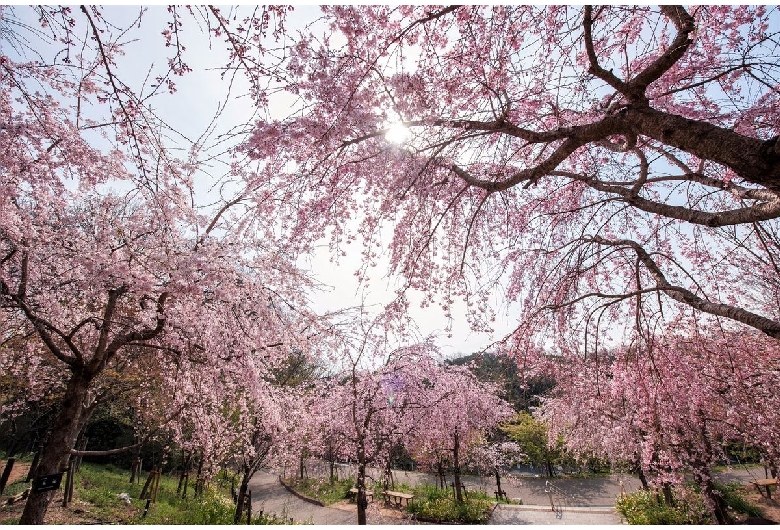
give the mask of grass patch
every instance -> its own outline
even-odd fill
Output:
[[[296,478],[288,483],[294,490],[303,495],[320,501],[327,505],[333,504],[342,500],[348,497],[348,492],[354,485],[353,479],[349,478],[342,479],[331,482],[327,479],[307,478],[302,479]]]
[[[673,490],[674,506],[665,505],[662,495],[656,491],[642,490],[619,498],[616,503],[616,509],[630,525],[698,525],[710,523],[711,517],[706,508],[703,498],[690,488],[684,487]]]
[[[735,513],[745,515],[749,517],[765,517],[764,510],[759,507],[753,505],[744,498],[744,487],[738,483],[723,484],[716,482],[714,484],[715,489],[721,493],[728,508]]]
[[[482,524],[488,520],[495,499],[480,491],[468,491],[465,501],[461,504],[454,501],[452,489],[440,489],[435,486],[423,485],[412,487],[404,483],[398,483],[391,489],[395,491],[413,494],[414,498],[408,502],[407,512],[415,515],[419,518],[440,522],[448,522],[464,524]],[[326,479],[310,478],[301,479],[290,480],[289,485],[299,493],[322,502],[327,505],[340,501],[348,497],[349,489],[355,486],[353,479],[348,478],[332,482]],[[370,488],[374,493],[375,502],[382,502],[382,487],[380,483],[376,483]]]
[[[483,524],[487,522],[494,500],[485,493],[477,491],[469,491],[463,503],[456,502],[450,489],[441,489],[434,486],[421,485],[413,489],[415,498],[410,501],[407,511],[415,515],[419,518],[443,522],[454,522],[464,524]]]
[[[173,525],[177,524],[196,525],[220,525],[233,524],[235,506],[230,495],[230,480],[221,476],[215,478],[199,497],[194,498],[194,481],[191,476],[187,498],[183,499],[176,493],[179,477],[161,476],[156,503],[151,504],[147,516],[143,517],[146,500],[138,499],[144,484],[129,484],[129,470],[120,469],[110,464],[103,466],[84,462],[74,478],[74,490],[73,501],[65,511],[59,510],[55,522],[66,524],[101,523]],[[252,517],[251,524],[288,524],[290,519],[275,514],[263,514]],[[13,513],[0,518],[1,523],[18,523],[21,506]],[[26,489],[30,485],[21,481],[8,486],[7,494]],[[58,495],[50,506],[61,504],[62,492],[61,488]],[[120,497],[123,493],[129,495],[130,503]],[[143,473],[144,480],[148,473]],[[245,515],[242,524],[246,523]]]

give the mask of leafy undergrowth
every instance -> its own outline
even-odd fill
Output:
[[[441,489],[434,486],[420,485],[413,489],[415,498],[409,501],[408,512],[415,515],[419,519],[423,519],[441,522],[454,522],[464,524],[479,524],[486,523],[490,516],[490,512],[494,502],[487,494],[475,491],[470,491],[463,503],[457,503],[453,497],[453,492],[449,489]]]
[[[353,480],[349,478],[332,481],[315,478],[295,478],[288,483],[293,489],[304,496],[322,501],[326,505],[330,505],[343,500],[348,497],[348,492],[353,486]]]
[[[674,507],[665,504],[661,495],[655,491],[642,490],[619,499],[616,504],[617,511],[624,517],[629,524],[654,525],[669,524],[684,525],[693,524],[698,525],[715,523],[714,519],[706,507],[704,499],[696,487],[690,486],[684,486],[673,490]],[[744,488],[738,484],[716,484],[716,488],[723,496],[731,517],[738,520],[748,517],[764,517],[764,511],[746,500]]]
[[[68,508],[62,508],[63,489],[55,493],[46,517],[47,524],[80,524],[91,523],[114,524],[188,524],[192,525],[233,524],[235,508],[226,485],[218,481],[206,488],[201,496],[195,498],[191,483],[185,500],[177,493],[178,477],[161,476],[156,503],[151,504],[147,515],[143,516],[146,500],[138,499],[144,484],[129,484],[129,471],[118,469],[111,465],[101,466],[84,463],[75,477],[73,499]],[[23,503],[15,506],[3,507],[0,516],[0,523],[16,523],[21,515]],[[264,515],[252,517],[252,524],[281,524],[285,520],[274,515]],[[23,481],[11,485],[7,494],[30,486]]]

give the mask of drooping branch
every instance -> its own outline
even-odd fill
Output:
[[[98,450],[92,451],[71,449],[69,454],[76,456],[109,456],[129,451],[138,448],[148,441],[158,432],[175,418],[180,415],[185,406],[183,404],[166,417],[160,424],[150,431],[138,442],[134,444],[109,450]]]
[[[763,198],[764,202],[753,205],[720,212],[707,212],[686,206],[677,206],[666,203],[643,198],[637,194],[637,185],[643,183],[639,179],[631,189],[621,185],[605,183],[594,177],[567,171],[554,171],[549,174],[556,176],[561,176],[582,182],[594,190],[615,195],[628,204],[646,212],[661,215],[668,218],[683,220],[694,224],[711,227],[719,227],[771,220],[780,217],[780,196],[758,190],[744,190],[743,198],[752,199]],[[655,183],[661,179],[652,179]]]
[[[584,240],[601,245],[613,247],[626,247],[632,249],[643,266],[648,270],[655,280],[657,288],[663,290],[668,296],[677,301],[700,311],[714,315],[728,318],[745,324],[761,331],[774,338],[780,339],[780,323],[765,317],[731,305],[711,302],[697,295],[688,289],[670,283],[650,254],[638,243],[629,239],[609,240],[600,236],[595,236]]]

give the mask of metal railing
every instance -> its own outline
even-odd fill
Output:
[[[545,481],[545,491],[548,495],[552,511],[556,514],[556,519],[561,519],[563,516],[563,510],[568,507],[568,497],[564,491],[550,483],[550,481]]]

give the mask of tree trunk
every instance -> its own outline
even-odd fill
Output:
[[[462,489],[459,462],[459,436],[457,430],[454,435],[453,462],[454,484],[457,503],[463,503]]]
[[[74,371],[68,383],[60,411],[56,418],[48,444],[42,449],[40,461],[34,477],[62,472],[73,448],[78,434],[83,424],[87,394],[91,378],[80,371]],[[42,525],[51,499],[53,495],[52,491],[42,492],[33,491],[30,494],[19,522],[24,525]]]
[[[662,489],[665,505],[672,507],[675,505],[674,500],[672,493],[671,485],[668,483],[663,483]]]
[[[364,462],[360,461],[358,465],[357,482],[357,487],[358,491],[357,498],[357,505],[358,525],[367,525],[367,520],[366,509],[368,503],[365,489],[366,467]]]
[[[12,470],[16,459],[13,457],[9,457],[6,463],[6,465],[3,471],[2,476],[0,476],[0,494],[2,494],[6,486]]]
[[[237,498],[236,512],[234,518],[234,523],[238,523],[244,510],[245,497],[248,489],[248,484],[250,477],[249,469],[248,466],[245,466],[240,487]]]
[[[726,505],[724,500],[720,493],[715,490],[712,480],[708,477],[701,482],[700,486],[707,505],[719,524],[734,524],[732,518],[728,515]]]
[[[642,468],[639,465],[638,470],[638,477],[642,485],[642,489],[647,490],[649,489],[649,484]]]

